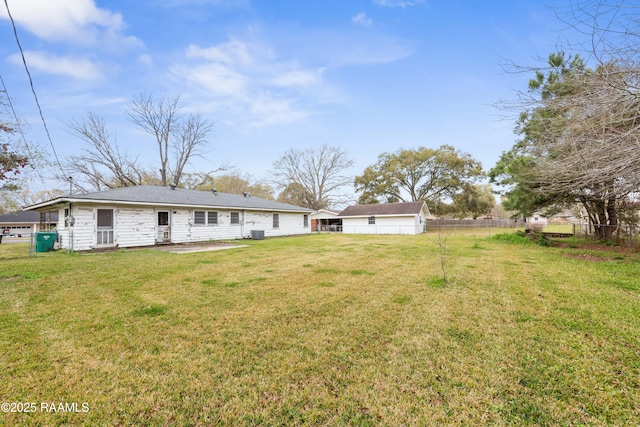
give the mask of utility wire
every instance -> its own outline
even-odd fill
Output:
[[[12,24],[14,34],[22,59],[29,81],[30,85],[39,113],[41,119],[49,142],[51,146],[56,162],[63,176],[67,176],[61,164],[54,145],[45,119],[40,104],[38,97],[36,93],[31,75],[29,70],[27,64],[23,49],[19,40],[16,26],[8,5],[8,0],[4,0],[4,1],[8,15]]]
[[[28,155],[30,159],[34,159],[34,155],[28,142],[26,138],[18,117],[10,97],[4,81],[0,73],[0,81],[2,85],[3,91],[6,94],[8,103],[13,115],[15,123],[21,136]],[[39,168],[35,167],[35,169],[39,177],[41,182],[47,191],[49,191],[44,178],[41,173]]]

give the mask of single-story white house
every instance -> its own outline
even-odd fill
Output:
[[[20,210],[15,212],[0,214],[0,232],[6,236],[27,236],[38,231],[49,230],[55,228],[58,220],[58,216],[57,212],[49,213],[42,213],[31,211]]]
[[[338,216],[342,221],[342,229],[343,233],[354,234],[419,234],[426,231],[426,218],[430,216],[428,208],[425,202],[421,201],[407,202],[378,204],[358,205],[348,207],[341,212]]]
[[[241,195],[206,191],[188,190],[174,187],[150,186],[134,186],[98,192],[57,197],[51,200],[30,206],[25,209],[43,212],[57,211],[60,219],[57,229],[60,241],[60,248],[75,250],[88,250],[98,248],[148,246],[159,244],[201,242],[205,241],[307,234],[311,232],[309,217],[313,210],[251,196],[248,192]]]

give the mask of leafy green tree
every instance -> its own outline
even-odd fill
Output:
[[[359,203],[423,201],[451,198],[483,176],[481,164],[472,158],[470,154],[458,151],[453,147],[446,144],[436,149],[421,147],[417,149],[401,149],[392,153],[384,153],[379,156],[376,163],[367,167],[362,174],[355,178],[355,189],[359,196]]]
[[[314,199],[313,194],[309,193],[301,184],[297,183],[290,183],[286,188],[281,191],[278,195],[277,201],[284,203],[290,204],[296,206],[309,206],[314,204]]]
[[[490,185],[468,185],[461,192],[456,194],[453,198],[453,202],[451,206],[451,213],[455,216],[459,218],[471,217],[475,218],[490,213],[495,204],[495,199],[494,194]]]

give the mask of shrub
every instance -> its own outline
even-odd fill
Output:
[[[509,243],[527,245],[532,243],[532,242],[523,231],[517,231],[514,233],[505,233],[493,235],[491,238],[500,241]]]

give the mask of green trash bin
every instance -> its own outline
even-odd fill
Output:
[[[54,245],[57,239],[58,234],[54,232],[36,232],[35,235],[36,248],[36,252],[48,252],[54,250]]]

